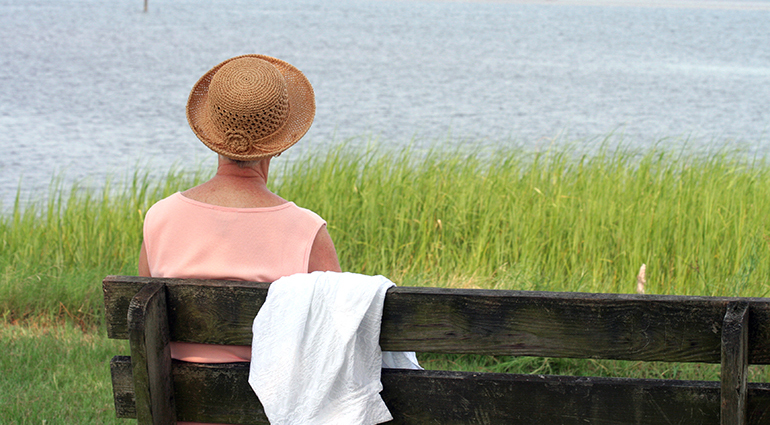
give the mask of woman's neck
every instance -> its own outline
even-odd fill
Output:
[[[241,167],[236,163],[226,158],[220,157],[217,171],[214,177],[208,181],[184,192],[183,196],[205,203],[227,207],[250,208],[275,206],[288,202],[271,192],[267,187],[267,179],[269,167],[269,159],[264,159],[246,167]]]

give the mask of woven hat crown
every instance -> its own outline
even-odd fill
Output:
[[[244,160],[254,160],[276,155],[296,143],[307,131],[312,123],[315,111],[314,94],[310,84],[302,73],[288,63],[267,56],[247,55],[230,59],[216,66],[200,79],[191,92],[187,107],[188,122],[199,139],[211,149],[231,159]]]
[[[213,122],[225,136],[225,143],[229,145],[234,152],[241,153],[247,152],[251,144],[276,132],[286,123],[289,110],[288,94],[285,80],[279,71],[271,64],[263,60],[255,58],[245,58],[225,64],[213,77],[209,87],[209,112]]]

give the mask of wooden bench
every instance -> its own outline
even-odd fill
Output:
[[[398,424],[694,424],[770,424],[770,383],[747,383],[747,365],[770,363],[770,299],[570,293],[398,287],[389,289],[384,306],[380,343],[383,350],[401,351],[653,361],[721,363],[721,382],[533,375],[440,371],[382,370],[383,398]],[[131,357],[116,356],[111,363],[115,405],[118,418],[138,418],[141,424],[168,424],[175,420],[251,424],[268,424],[258,400],[248,384],[248,364],[194,364],[170,360],[168,341],[250,345],[252,321],[266,297],[269,284],[242,282],[168,279],[110,276],[103,281],[108,337],[130,340]]]

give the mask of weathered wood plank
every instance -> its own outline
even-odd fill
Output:
[[[720,391],[718,382],[713,382],[502,374],[485,374],[462,372],[395,370],[385,369],[382,374],[383,398],[396,419],[391,424],[415,425],[520,424],[619,424],[656,425],[669,423],[699,425],[718,425],[720,420]],[[248,364],[201,365],[174,361],[173,369],[179,420],[257,424],[267,424],[261,405],[248,385]],[[765,424],[770,418],[770,384],[749,384],[748,391],[747,423],[751,425]],[[127,356],[113,359],[113,372],[119,388],[131,387],[131,374],[126,372]],[[131,418],[130,397],[124,395],[120,399],[118,411]]]
[[[529,356],[591,358],[720,363],[722,322],[727,305],[735,298],[539,292],[533,291],[450,290],[438,288],[397,287],[389,290],[385,301],[380,344],[383,350]],[[269,285],[264,283],[199,280],[157,279],[167,284],[171,340],[180,341],[250,345],[252,320],[264,301]],[[126,301],[151,279],[110,275],[104,280],[105,304],[109,335],[113,338],[127,338],[124,316]],[[753,364],[770,364],[770,299],[744,298],[749,304],[749,361]]]
[[[746,425],[747,386],[748,372],[748,327],[749,307],[747,302],[734,302],[729,304],[726,313],[722,333],[721,400],[721,425]]]
[[[168,290],[168,304],[171,338],[175,341],[244,345],[251,345],[251,325],[256,314],[266,298],[269,284],[265,283],[186,279],[164,279],[140,277],[108,276],[103,283],[105,303],[105,315],[109,338],[127,339],[126,309],[132,297],[141,287],[150,282],[163,282]]]
[[[153,280],[149,278],[118,276],[107,276],[103,281],[102,286],[105,311],[105,323],[108,337],[116,339],[128,339],[128,332],[127,315],[128,307],[132,298],[143,286]]]
[[[488,294],[422,293],[418,298],[407,292],[392,292],[386,297],[381,334],[382,349],[397,351],[433,351],[502,355],[651,360],[719,362],[719,333],[725,305],[691,300],[622,299],[604,296],[591,297],[586,294],[554,294],[492,293]]]
[[[258,399],[248,383],[249,364],[245,363],[213,364],[199,364],[173,361],[172,368],[178,421],[197,421],[211,423],[234,423],[246,425],[268,425],[269,423]],[[115,356],[111,362],[114,388],[120,388],[120,397],[115,396],[116,414],[118,418],[136,418],[136,407],[134,403],[131,358],[127,356]]]
[[[136,404],[135,399],[132,369],[131,358],[127,356],[116,356],[111,359],[110,366],[116,417],[121,418],[136,418]]]
[[[150,283],[142,288],[130,302],[127,317],[129,328],[129,339],[133,360],[132,373],[134,382],[137,417],[139,425],[176,425],[176,409],[174,401],[173,380],[171,373],[171,358],[169,344],[168,318],[166,306],[166,287],[161,283]]]

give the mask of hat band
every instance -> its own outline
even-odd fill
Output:
[[[289,120],[283,120],[279,126],[275,128],[268,134],[258,138],[249,131],[245,131],[241,129],[229,129],[224,132],[224,136],[220,145],[224,149],[238,155],[255,154],[253,153],[264,154],[269,154],[275,151],[276,147],[280,148],[281,142],[277,141],[271,145],[266,143],[261,142],[271,138],[275,134],[280,132],[286,125]],[[287,113],[290,112],[291,105],[287,105]]]

